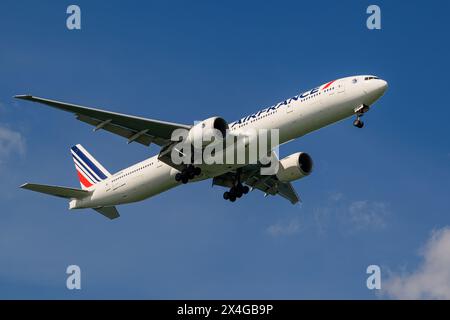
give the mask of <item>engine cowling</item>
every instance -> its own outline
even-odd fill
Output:
[[[289,182],[300,179],[304,177],[309,175],[312,171],[313,167],[313,161],[309,154],[303,152],[299,152],[291,155],[279,161],[279,167],[278,171],[276,175],[279,180],[283,182]]]
[[[210,143],[212,139],[212,134],[213,130],[217,130],[221,133],[221,137],[225,139],[228,128],[228,124],[223,118],[217,117],[212,117],[203,121],[196,123],[189,131],[187,139],[189,143],[195,146],[204,146]]]

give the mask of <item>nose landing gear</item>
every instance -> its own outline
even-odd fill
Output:
[[[354,126],[358,128],[362,128],[364,126],[364,122],[360,120],[360,116],[357,116],[357,118],[353,123]]]
[[[180,172],[175,175],[175,180],[179,182],[180,181],[184,184],[188,183],[189,180],[193,179],[197,176],[201,174],[201,168],[197,167],[195,167],[192,165],[188,165]]]
[[[361,117],[367,112],[369,111],[369,106],[363,104],[363,105],[360,106],[356,108],[355,109],[354,111],[357,116],[356,120],[354,120],[353,125],[358,128],[363,128],[365,122],[361,121]]]

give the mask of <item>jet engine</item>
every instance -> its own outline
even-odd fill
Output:
[[[225,139],[228,127],[228,123],[222,118],[218,117],[212,117],[197,123],[190,129],[187,139],[187,142],[194,145],[194,147],[201,147],[205,146],[210,143],[213,139],[214,135],[214,130],[217,130],[221,134],[221,138]]]
[[[283,182],[289,182],[300,179],[304,177],[309,175],[312,171],[313,167],[313,161],[309,154],[303,152],[299,152],[288,156],[279,161],[279,167],[278,171],[276,175],[279,180]]]

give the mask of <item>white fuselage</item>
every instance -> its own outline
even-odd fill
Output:
[[[229,124],[230,131],[237,134],[250,128],[255,129],[278,129],[280,145],[284,143],[326,126],[354,115],[357,108],[362,105],[370,106],[383,95],[387,87],[387,82],[372,76],[355,76],[340,79],[320,86],[251,115]],[[178,170],[158,160],[157,155],[122,170],[93,186],[91,195],[83,199],[74,200],[70,201],[70,208],[92,208],[110,206],[139,201],[156,195],[181,184],[174,179]],[[200,176],[193,180],[197,181],[207,179],[223,174],[230,170],[230,166],[218,165],[204,165]]]

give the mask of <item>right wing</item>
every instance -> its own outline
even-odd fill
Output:
[[[128,139],[128,143],[136,141],[144,145],[148,146],[152,143],[162,146],[171,142],[171,136],[173,131],[177,129],[184,129],[188,130],[192,127],[188,125],[167,122],[128,115],[97,109],[41,98],[29,95],[16,95],[15,98],[44,104],[63,111],[69,112],[75,115],[78,120],[89,124],[95,126],[94,131],[102,129],[121,136]]]
[[[252,187],[260,190],[266,194],[264,195],[279,195],[288,200],[293,204],[295,204],[301,201],[297,193],[290,182],[280,182],[276,176],[253,176],[250,181],[247,179],[246,184]]]

